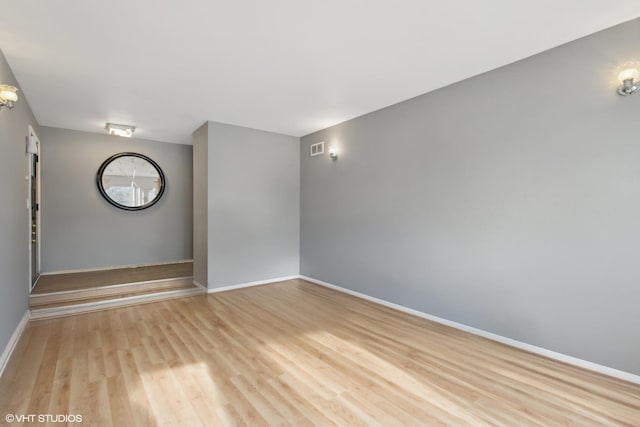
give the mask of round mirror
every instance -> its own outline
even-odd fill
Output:
[[[127,210],[140,210],[148,208],[158,202],[164,192],[165,178],[161,168],[151,159],[141,154],[127,152],[117,154],[107,159],[100,167],[97,174],[97,184],[100,192],[108,202],[119,208]]]

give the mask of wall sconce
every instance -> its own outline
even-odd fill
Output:
[[[5,107],[11,109],[14,107],[14,103],[18,100],[17,92],[18,90],[15,86],[0,84],[0,108]]]
[[[125,125],[109,123],[106,123],[105,127],[110,135],[114,135],[122,137],[131,138],[135,130],[134,126]]]
[[[337,149],[335,147],[331,146],[328,151],[329,155],[331,159],[336,160],[338,157]]]
[[[618,79],[620,83],[620,85],[617,90],[618,94],[623,96],[627,96],[632,94],[636,92],[640,89],[640,81],[637,80],[640,75],[640,73],[637,66],[633,65],[629,65],[625,66],[623,65],[618,75]]]

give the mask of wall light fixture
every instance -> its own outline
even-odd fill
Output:
[[[335,160],[336,158],[337,160],[338,156],[337,150],[335,147],[331,146],[328,151],[330,157]]]
[[[623,96],[627,96],[632,94],[636,92],[640,89],[640,83],[639,79],[640,73],[639,68],[637,64],[625,64],[619,68],[618,78],[620,85],[617,90],[618,94]]]
[[[10,85],[0,84],[0,108],[5,107],[11,109],[14,107],[14,103],[18,100],[17,91],[19,90],[15,87]]]

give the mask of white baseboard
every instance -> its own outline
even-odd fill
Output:
[[[1,377],[8,362],[16,346],[30,319],[30,313],[28,309],[24,314],[22,318],[14,331],[1,356],[0,357],[0,377]]]
[[[394,309],[439,323],[495,341],[517,348],[589,370],[627,381],[636,384],[640,384],[640,376],[630,373],[570,356],[533,345],[522,342],[473,327],[455,322],[412,309],[407,307],[334,285],[330,283],[304,276],[299,276],[301,279],[360,298]]]
[[[288,276],[259,281],[245,283],[233,285],[226,286],[217,288],[212,288],[208,289],[208,293],[215,293],[228,291],[238,289],[268,284],[278,282],[302,278],[298,275],[291,275],[293,276]]]
[[[81,269],[62,270],[58,271],[42,272],[39,274],[42,276],[62,274],[79,273],[99,271],[106,271],[119,269],[132,268],[145,267],[175,264],[188,263],[193,262],[193,259],[186,259],[184,260],[168,261],[164,262],[152,263],[139,264],[131,265],[124,265],[104,267]]]

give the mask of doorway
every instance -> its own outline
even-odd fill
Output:
[[[40,260],[41,250],[40,237],[41,233],[40,204],[41,193],[40,172],[40,141],[32,127],[30,125],[28,129],[27,146],[27,156],[29,175],[28,174],[29,198],[28,203],[29,213],[30,269],[29,291],[31,291],[35,285],[40,275]]]

